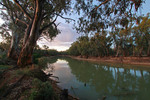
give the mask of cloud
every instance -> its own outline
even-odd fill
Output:
[[[58,29],[62,32],[60,34],[55,37],[53,41],[50,42],[45,40],[46,39],[43,39],[39,41],[38,40],[38,44],[39,44],[41,48],[43,46],[41,45],[46,45],[51,49],[55,49],[59,51],[64,51],[68,49],[69,49],[69,48],[74,41],[76,41],[76,38],[79,37],[79,34],[76,33],[75,30],[72,29],[71,25],[65,23],[61,23],[58,27]]]

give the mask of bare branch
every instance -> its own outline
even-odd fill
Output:
[[[27,17],[28,18],[31,20],[33,18],[28,14],[30,13],[26,13],[28,12],[21,6],[17,0],[13,0],[20,9]]]

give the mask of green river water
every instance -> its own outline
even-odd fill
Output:
[[[57,84],[63,89],[68,89],[69,94],[79,98],[81,100],[102,100],[105,96],[106,100],[150,100],[150,69],[144,69],[142,67],[127,65],[119,65],[115,64],[115,65],[111,64],[93,63],[85,61],[81,61],[73,59],[66,57],[61,57],[57,58],[53,58],[53,63],[49,63],[48,62],[47,67],[44,71],[47,73],[51,73],[55,76],[59,77],[59,79],[55,78],[53,78],[61,83]]]

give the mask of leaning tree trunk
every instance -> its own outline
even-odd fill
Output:
[[[42,10],[43,0],[37,0],[35,1],[36,5],[36,9],[35,14],[33,19],[33,23],[31,23],[32,25],[30,32],[30,34],[26,42],[23,46],[19,56],[17,64],[18,66],[23,67],[27,65],[31,65],[32,63],[32,56],[34,48],[36,44],[37,39],[39,38],[40,34],[39,32],[42,18]]]
[[[18,59],[19,51],[18,45],[20,40],[19,35],[17,32],[17,31],[16,29],[13,33],[12,31],[12,35],[11,44],[7,54],[7,57],[12,59],[17,60]]]
[[[33,50],[36,44],[36,41],[32,38],[30,38],[22,48],[22,49],[19,56],[18,60],[17,65],[23,67],[27,65],[31,65],[32,63],[32,56]]]

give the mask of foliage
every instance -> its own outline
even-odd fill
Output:
[[[68,51],[70,55],[72,55],[76,56],[80,55],[78,48],[79,42],[77,41],[73,43],[72,42],[71,46]]]
[[[57,100],[57,97],[56,97],[51,85],[49,82],[45,82],[43,83],[39,80],[38,79],[34,79],[32,85],[33,83],[33,89],[32,87],[31,93],[29,97],[29,100]]]
[[[33,56],[33,62],[36,64],[38,64],[38,59],[44,56],[56,56],[62,54],[57,51],[58,50],[52,49],[48,49],[44,50],[40,49],[38,49],[34,51]]]
[[[2,8],[6,10],[6,12],[2,11],[0,13],[4,18],[3,17],[4,20],[9,22],[8,24],[5,24],[6,28],[10,30],[8,31],[12,31],[12,40],[10,49],[8,54],[15,56],[11,58],[13,58],[18,60],[17,65],[22,67],[28,65],[32,63],[32,57],[34,48],[36,45],[36,41],[40,39],[40,37],[52,40],[55,37],[60,33],[59,29],[57,27],[56,23],[55,23],[58,17],[60,17],[68,21],[73,19],[63,17],[63,15],[70,11],[71,5],[71,1],[69,0],[52,1],[46,0],[33,0],[35,1],[29,0],[24,0],[20,1],[16,0],[6,0],[8,1],[2,0],[2,1],[0,4]],[[23,41],[20,47],[21,47],[21,51],[15,50],[13,49],[18,49],[18,45],[20,38],[18,40],[18,37],[22,37],[18,33],[23,33],[23,37],[22,41]],[[23,29],[23,32],[19,31],[17,32],[17,30],[20,30]],[[4,17],[7,15],[9,17]],[[7,21],[9,20],[11,20],[11,21]],[[16,54],[18,55],[13,55]]]
[[[6,57],[6,52],[1,50],[0,51],[0,59],[5,59]]]
[[[96,32],[93,36],[87,37],[89,36],[84,36],[80,37],[77,41],[72,44],[68,52],[69,52],[70,55],[74,55],[76,56],[80,55],[85,56],[101,56],[99,57],[108,56],[150,56],[150,23],[149,14],[146,15],[148,16],[140,16],[139,19],[140,19],[138,25],[134,25],[134,24],[136,21],[131,18],[132,20],[128,22],[129,24],[128,26],[124,28],[120,28],[120,26],[116,27],[115,28],[114,30],[104,31],[104,30],[101,32]]]
[[[70,55],[78,56],[79,55],[87,57],[90,56],[106,56],[111,52],[108,52],[112,49],[110,48],[111,44],[111,40],[112,41],[110,37],[106,37],[102,35],[97,34],[96,36],[90,38],[87,36],[83,36],[78,38],[78,41],[74,42],[71,46],[68,51]]]
[[[0,77],[2,73],[2,72],[7,69],[11,68],[11,66],[5,65],[0,65]]]
[[[6,65],[8,62],[7,56],[7,52],[0,49],[0,65]]]
[[[46,67],[48,62],[51,62],[51,58],[49,57],[43,57],[38,59],[38,64],[39,66]]]
[[[0,51],[2,51],[7,52],[10,46],[10,43],[8,42],[0,42]]]
[[[145,0],[96,0],[98,1],[93,0],[89,0],[87,1],[83,0],[79,0],[77,1],[76,1],[74,9],[76,10],[78,14],[81,14],[82,12],[82,16],[80,16],[78,20],[76,25],[75,26],[77,31],[89,34],[91,33],[100,32],[106,29],[113,29],[117,26],[124,27],[128,26],[130,19],[130,17],[136,17],[136,13],[135,13],[131,11],[135,10],[137,11],[139,7],[141,7],[144,1]]]

